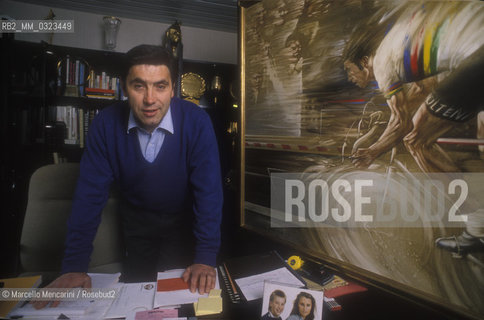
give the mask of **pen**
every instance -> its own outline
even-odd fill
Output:
[[[233,282],[229,272],[225,264],[223,264],[223,266],[227,275],[229,281],[232,287],[235,294],[237,294],[237,290]]]
[[[239,303],[241,299],[239,294],[238,293],[234,283],[233,282],[229,272],[225,264],[222,265],[224,266],[220,266],[220,270],[223,276],[224,274],[227,281],[228,279],[229,284],[228,286],[232,292],[229,292],[229,296],[231,296],[231,298],[232,302],[237,303]]]

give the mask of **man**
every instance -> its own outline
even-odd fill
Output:
[[[173,97],[176,76],[176,62],[168,51],[159,46],[139,45],[127,53],[121,76],[124,91],[129,100],[103,109],[93,121],[89,129],[86,148],[80,164],[80,174],[69,221],[62,275],[48,286],[54,288],[91,287],[90,278],[86,273],[92,248],[92,242],[101,219],[100,214],[107,200],[111,182],[117,183],[125,203],[121,210],[126,249],[123,273],[126,281],[155,281],[157,271],[188,265],[183,275],[193,293],[197,288],[202,295],[212,289],[216,283],[214,267],[220,243],[220,227],[223,198],[217,144],[209,116],[194,104]],[[36,308],[44,307],[48,302],[39,301],[34,304]]]
[[[352,161],[357,168],[366,168],[379,156],[390,149],[402,140],[423,172],[455,172],[460,171],[453,161],[436,142],[438,138],[454,127],[455,123],[467,121],[475,116],[481,106],[484,97],[482,89],[484,82],[484,37],[480,36],[484,29],[484,6],[479,2],[418,2],[409,4],[398,11],[399,15],[393,22],[390,29],[386,27],[373,30],[365,37],[356,31],[345,50],[344,64],[349,80],[361,87],[366,87],[370,81],[376,80],[380,89],[385,95],[391,114],[387,127],[377,141],[367,148],[360,148],[352,156]],[[438,246],[451,251],[484,250],[484,229],[482,226],[472,233],[469,228],[462,236],[437,240]],[[422,104],[420,96],[425,96]]]
[[[286,301],[286,296],[284,292],[280,290],[276,290],[271,293],[270,298],[268,309],[268,312],[264,315],[263,315],[261,319],[264,320],[269,320],[273,319],[278,320],[282,320],[281,315],[284,309]]]

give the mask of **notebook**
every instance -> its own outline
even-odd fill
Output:
[[[295,272],[276,251],[271,251],[266,253],[235,258],[227,261],[219,266],[220,275],[224,286],[232,303],[239,303],[243,301],[249,301],[262,298],[263,292],[264,281],[273,281],[303,287],[307,285],[300,275]]]

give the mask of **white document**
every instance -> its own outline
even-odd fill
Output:
[[[39,310],[35,309],[32,304],[28,303],[22,307],[14,310],[9,314],[9,317],[16,316],[21,316],[30,318],[51,317],[57,317],[62,314],[68,317],[81,317],[86,314],[96,311],[96,314],[105,312],[112,302],[112,300],[105,299],[99,300],[95,300],[81,299],[83,300],[69,301],[61,301],[57,307],[53,308],[49,306]],[[120,273],[112,274],[108,274],[88,273],[91,279],[92,288],[114,288],[119,279]]]
[[[120,289],[117,296],[104,316],[104,318],[123,318],[132,312],[151,310],[153,307],[153,301],[156,288],[156,282],[146,282],[144,283],[132,283],[120,284]]]
[[[182,290],[159,292],[157,291],[155,294],[155,298],[153,308],[173,306],[176,305],[193,303],[197,301],[201,297],[208,297],[208,293],[202,295],[197,292],[191,293],[189,289],[184,289]],[[159,280],[165,279],[180,278],[185,270],[183,269],[175,269],[169,271],[163,272],[159,272],[157,278]],[[216,289],[220,289],[217,272],[215,268],[214,270],[216,275],[215,286]]]
[[[235,281],[241,290],[247,301],[250,301],[261,298],[263,297],[264,285],[264,281],[271,281],[300,287],[304,287],[304,283],[300,280],[285,267],[280,267],[282,268],[271,271],[243,278],[235,279]]]
[[[95,300],[79,300],[77,301],[62,301],[57,307],[53,308],[49,306],[39,310],[35,309],[32,304],[28,303],[24,306],[13,311],[9,315],[9,317],[35,317],[54,316],[56,317],[62,314],[68,317],[75,316],[81,316],[85,314],[89,308],[93,307],[96,302]]]
[[[111,288],[115,286],[118,283],[121,273],[110,274],[96,273],[88,273],[88,274],[91,278],[92,289],[93,288]]]

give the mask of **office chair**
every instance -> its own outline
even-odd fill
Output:
[[[60,271],[68,220],[71,208],[71,202],[74,192],[79,171],[79,163],[63,163],[44,166],[36,170],[30,180],[27,205],[20,242],[20,262],[22,275],[42,274],[45,278],[54,278]],[[93,244],[94,248],[89,267],[89,272],[100,272],[113,273],[121,271],[121,263],[124,253],[124,248],[122,238],[121,223],[118,213],[118,203],[116,191],[112,191],[102,214],[102,220]]]

